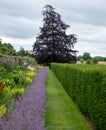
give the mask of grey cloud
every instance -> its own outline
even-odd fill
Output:
[[[65,19],[69,22],[83,23],[87,23],[95,25],[95,24],[97,25],[106,26],[106,1],[104,0],[96,0],[90,1],[92,0],[87,1],[83,0],[66,0],[61,2],[60,0],[54,2],[52,2],[56,8],[56,10],[58,10],[63,17]]]
[[[0,15],[1,19],[0,24],[0,34],[11,37],[18,38],[29,38],[33,37],[33,36],[35,33],[35,31],[38,31],[39,21],[39,19],[33,20],[28,19],[23,17],[16,17]]]
[[[42,24],[43,17],[41,11],[45,9],[43,7],[47,4],[51,4],[55,9],[55,11],[59,13],[62,17],[62,19],[65,23],[70,25],[72,27],[66,32],[70,33],[74,33],[77,34],[78,39],[78,43],[76,45],[76,49],[80,51],[80,52],[87,51],[87,50],[94,53],[100,53],[101,50],[101,54],[106,53],[106,4],[106,0],[55,0],[39,0],[41,1],[35,0],[0,0],[0,34],[0,38],[2,38],[1,36],[6,37],[10,37],[15,43],[14,39],[18,39],[22,40],[23,39],[27,39],[26,41],[32,37],[36,37],[39,32],[39,27],[41,27],[43,23]],[[21,41],[20,43],[19,41],[20,45],[21,47]],[[102,51],[103,48],[103,53]]]
[[[40,25],[41,25],[42,19],[40,19],[42,15],[41,13],[42,3],[39,4],[39,2],[34,0],[26,0],[28,1],[22,0],[9,0],[11,1],[5,0],[0,0],[0,30],[0,34],[3,34],[1,35],[15,38],[29,38],[33,37],[38,34],[38,30]]]
[[[69,31],[68,29],[68,33],[70,33],[74,32],[76,35],[77,33],[78,41],[86,41],[90,42],[103,43],[106,45],[106,27],[93,25],[85,24],[84,23],[82,24],[78,23],[80,24],[72,23],[72,27],[71,27]]]
[[[98,46],[97,42],[81,41],[79,42],[77,42],[79,43],[75,45],[75,49],[79,51],[77,54],[77,55],[81,55],[85,52],[89,52],[91,55],[92,56],[106,56],[106,45],[103,43],[99,43],[99,44]]]
[[[28,1],[24,0],[9,0],[11,1],[5,0],[0,0],[0,12],[5,15],[15,16],[20,17],[26,17],[30,19],[35,19],[42,13],[40,13],[42,6],[42,4],[38,4],[40,3],[34,0],[26,0]]]

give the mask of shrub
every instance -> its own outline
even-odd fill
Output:
[[[84,63],[84,59],[81,58],[80,61],[82,63]]]
[[[0,77],[1,79],[5,77],[7,72],[6,73],[6,69],[2,66],[0,66]]]
[[[34,77],[36,73],[31,71],[28,71],[26,74],[27,77],[32,78]]]
[[[31,84],[32,83],[32,79],[28,77],[26,77],[26,82],[27,84]]]
[[[98,59],[95,57],[94,58],[93,57],[91,61],[93,64],[97,64],[98,63]]]
[[[105,97],[106,93],[106,66],[98,65],[81,65],[75,64],[77,65],[61,64],[51,64],[51,68],[56,75],[57,77],[63,85],[65,89],[70,96],[76,103],[82,112],[83,113],[90,118],[90,119],[98,130],[106,130],[105,124],[106,118],[106,110],[105,112],[106,106],[106,101]]]
[[[86,64],[91,64],[91,59],[87,59],[86,62]]]

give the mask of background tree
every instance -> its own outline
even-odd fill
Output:
[[[86,62],[86,60],[91,59],[90,53],[86,52],[82,54],[84,55],[82,57]]]
[[[22,47],[21,46],[19,51],[17,51],[17,56],[23,56],[21,57],[27,56],[31,56],[30,52],[26,50]]]
[[[1,39],[0,41],[0,54],[11,55],[16,55],[16,50],[14,48],[11,44],[12,43],[2,43]]]
[[[105,59],[106,57],[99,56],[95,56],[98,60],[99,61],[105,61]]]
[[[26,50],[22,47],[20,47],[20,50],[16,52],[16,51],[12,45],[11,43],[2,43],[2,41],[0,38],[0,54],[8,55],[15,56],[23,56],[21,57],[27,56],[31,56],[30,52],[27,50]]]
[[[61,20],[61,16],[57,13],[55,12],[53,7],[50,5],[46,5],[45,7],[45,11],[42,12],[44,17],[43,22],[43,26],[44,27],[40,28],[40,32],[39,36],[36,39],[36,41],[33,46],[33,53],[35,57],[35,58],[39,64],[46,63],[54,62],[58,62],[65,63],[63,62],[71,63],[75,63],[76,61],[76,51],[74,50],[73,49],[77,39],[75,34],[66,35],[66,29],[69,28],[69,25],[67,25]]]
[[[80,55],[78,56],[77,57],[77,61],[80,61],[81,58],[82,60],[82,56]]]

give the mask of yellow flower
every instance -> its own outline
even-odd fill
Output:
[[[3,106],[0,106],[0,118],[5,114],[6,110],[6,109],[5,105],[1,105]]]
[[[7,78],[6,83],[9,83],[11,81],[8,79]]]
[[[27,77],[32,78],[37,74],[34,72],[28,71],[26,74]]]
[[[28,83],[32,83],[32,79],[28,77],[26,77],[26,82]]]

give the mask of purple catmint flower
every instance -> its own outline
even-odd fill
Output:
[[[45,83],[47,75],[46,68],[42,68],[38,73],[34,81],[30,87],[26,90],[25,94],[21,97],[20,96],[19,101],[16,102],[16,108],[12,113],[8,115],[8,120],[5,119],[5,117],[2,118],[0,122],[0,126],[1,128],[0,130],[47,130],[43,127],[45,126],[45,121],[44,117],[45,113],[45,106],[46,96]]]

